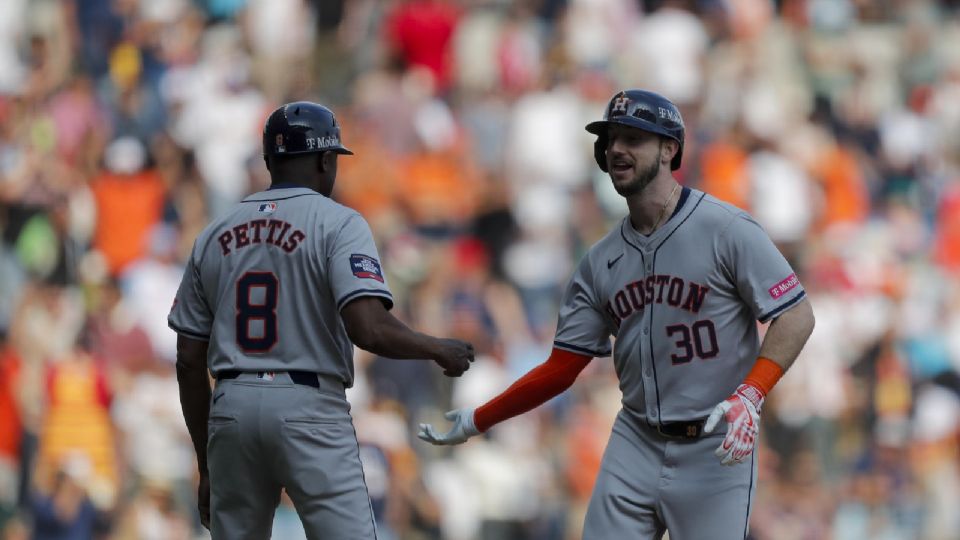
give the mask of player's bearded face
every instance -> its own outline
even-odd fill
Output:
[[[620,134],[620,140],[610,145],[607,152],[607,166],[615,189],[621,196],[626,197],[639,193],[659,174],[662,139],[657,138],[655,143],[651,140],[644,137],[640,140],[631,136],[624,137]],[[657,149],[652,153],[650,147]]]

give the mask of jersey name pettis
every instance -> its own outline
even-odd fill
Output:
[[[624,319],[641,310],[647,305],[655,303],[660,304],[665,302],[669,305],[695,313],[698,313],[709,290],[707,286],[685,281],[681,278],[663,274],[654,275],[629,283],[616,293],[607,303],[604,309],[618,327]]]
[[[240,249],[253,244],[271,244],[279,247],[288,253],[292,253],[307,236],[299,228],[291,231],[292,225],[282,220],[272,219],[256,219],[235,226],[223,232],[217,237],[224,255],[228,255],[234,250]]]

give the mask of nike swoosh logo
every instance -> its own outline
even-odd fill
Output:
[[[222,393],[213,397],[213,403],[216,403],[218,399],[219,399],[225,395],[226,394]]]
[[[625,254],[621,253],[621,255],[611,260],[608,260],[607,265],[608,269],[612,268],[623,256]]]

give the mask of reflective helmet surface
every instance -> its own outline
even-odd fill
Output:
[[[283,105],[271,113],[264,125],[262,143],[263,156],[287,155],[330,151],[342,154],[353,155],[342,143],[340,137],[340,127],[333,112],[325,106],[313,102],[301,101]]]
[[[677,141],[681,147],[671,161],[671,170],[679,169],[681,163],[684,143],[684,124],[679,109],[669,100],[663,96],[654,92],[635,89],[621,91],[612,97],[606,108],[603,120],[589,123],[584,129],[598,136],[594,149],[595,158],[602,171],[607,172],[605,153],[607,142],[607,129],[612,124],[626,125],[671,138]]]

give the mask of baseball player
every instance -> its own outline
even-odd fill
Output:
[[[202,520],[214,539],[268,539],[282,488],[290,495],[310,539],[375,539],[376,531],[345,391],[354,381],[353,344],[383,357],[434,360],[450,376],[460,376],[474,359],[473,345],[454,339],[440,339],[412,331],[388,312],[393,303],[369,226],[357,212],[330,200],[340,154],[353,154],[341,144],[339,124],[330,110],[313,102],[294,102],[276,109],[265,122],[262,151],[273,182],[268,190],[249,196],[223,217],[209,224],[196,240],[167,323],[178,333],[177,373],[184,416],[196,450],[200,472],[199,505]],[[211,393],[206,370],[217,380]]]
[[[610,335],[616,338],[612,353],[623,397],[585,518],[583,539],[660,539],[667,530],[673,540],[729,540],[746,538],[757,468],[753,452],[763,400],[798,355],[814,326],[813,313],[797,276],[760,226],[745,212],[698,190],[680,187],[671,173],[681,165],[685,128],[679,111],[668,99],[649,91],[627,90],[613,96],[602,120],[585,126],[596,137],[595,160],[627,203],[630,215],[592,247],[579,264],[563,296],[552,355],[482,407],[447,412],[452,428],[441,434],[431,424],[420,424],[419,438],[435,444],[458,444],[506,419],[532,409],[567,389],[592,358],[611,355]],[[757,321],[770,324],[760,344]]]

